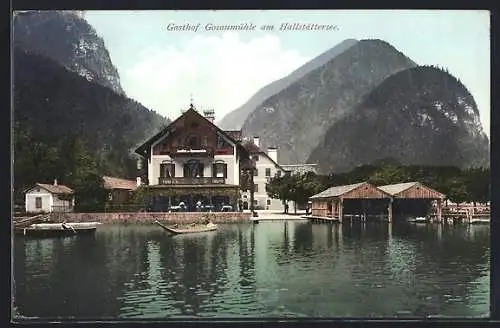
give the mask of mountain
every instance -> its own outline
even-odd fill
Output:
[[[102,38],[98,36],[95,30],[84,18],[80,11],[24,11],[15,13],[13,20],[13,45],[31,52],[42,55],[52,59],[60,64],[84,77],[89,80],[110,88],[120,94],[124,94],[120,81],[119,75],[111,60]]]
[[[217,124],[223,129],[240,129],[248,115],[253,111],[267,99],[276,94],[315,69],[322,66],[335,57],[357,43],[359,41],[352,39],[346,39],[332,48],[311,60],[291,73],[287,76],[271,83],[262,88],[244,104],[240,107],[224,116]]]
[[[447,165],[465,168],[473,166],[489,167],[489,141],[480,123],[478,109],[473,97],[464,85],[456,78],[444,70],[430,66],[420,66],[407,69],[390,76],[368,94],[348,115],[337,121],[328,129],[322,142],[310,155],[309,161],[318,163],[322,172],[338,172],[347,171],[357,166],[370,163],[385,158],[391,158],[404,165]]]
[[[160,130],[168,121],[156,113],[149,110],[137,102],[115,92],[109,88],[89,81],[46,57],[15,48],[14,53],[14,84],[13,88],[14,113],[14,155],[15,187],[19,190],[36,182],[46,182],[58,177],[61,183],[67,183],[84,170],[91,170],[100,174],[130,178],[135,178],[135,161],[131,156],[133,150],[139,143]]]
[[[303,163],[308,159],[311,152],[323,138],[328,128],[341,118],[359,103],[364,96],[389,76],[399,71],[416,66],[414,62],[386,42],[379,40],[361,40],[320,67],[307,74],[280,92],[264,101],[258,108],[249,115],[243,126],[243,132],[245,136],[259,136],[263,147],[278,146],[278,162],[284,164],[292,164]]]

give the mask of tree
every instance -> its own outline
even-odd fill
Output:
[[[90,212],[103,210],[108,196],[108,191],[104,187],[104,183],[103,178],[96,174],[91,174],[86,177],[85,181],[80,182],[74,189],[75,193],[75,210],[79,212]]]
[[[487,203],[490,199],[490,170],[481,168],[472,168],[464,171],[463,174],[463,179],[468,200],[475,202]]]
[[[266,191],[269,197],[276,199],[280,199],[283,203],[285,205],[287,201],[292,200],[291,196],[293,192],[294,185],[293,180],[294,179],[292,175],[287,173],[287,174],[272,177],[266,185]]]
[[[367,181],[372,184],[377,186],[390,184],[394,184],[403,182],[407,182],[407,175],[402,167],[397,167],[392,165],[388,165],[383,167],[375,172]]]
[[[290,197],[294,202],[294,209],[295,215],[297,212],[297,205],[302,205],[306,204],[310,197],[318,193],[324,189],[324,186],[321,182],[320,178],[316,176],[313,172],[305,172],[305,173],[293,175],[293,183],[294,187],[290,190],[292,190]]]

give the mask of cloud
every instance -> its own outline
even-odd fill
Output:
[[[191,94],[193,95],[195,106],[201,109],[214,107],[217,120],[243,104],[263,86],[287,75],[310,59],[302,55],[298,51],[283,49],[277,36],[267,35],[251,39],[247,42],[242,41],[237,33],[228,32],[218,36],[198,35],[189,39],[181,46],[151,47],[146,49],[141,53],[140,58],[122,77],[122,85],[128,96],[137,100],[147,107],[171,118],[177,117],[189,104]]]

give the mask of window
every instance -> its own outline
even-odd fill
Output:
[[[255,161],[259,161],[259,156],[258,155],[254,155],[253,158]]]
[[[208,146],[208,138],[207,136],[203,136],[202,145],[203,146]]]
[[[271,200],[269,199],[268,198],[266,202],[267,206],[270,206],[271,204]]]
[[[42,208],[42,198],[40,197],[36,197],[35,200],[35,207],[38,209]]]
[[[254,206],[257,206],[258,204],[258,200],[254,200]]]
[[[258,192],[258,184],[254,184],[254,192]]]
[[[198,146],[198,137],[196,136],[190,136],[189,139],[189,147],[192,149],[196,149]]]
[[[220,177],[227,178],[227,164],[223,162],[219,161],[217,161],[217,162],[213,164],[213,177]]]
[[[281,172],[279,169],[276,173],[277,176],[280,177],[282,173]]]
[[[185,164],[184,165],[184,177],[203,177],[204,165],[200,161],[196,160],[190,160]]]
[[[271,168],[266,168],[265,171],[265,175],[266,177],[270,177],[271,175]]]
[[[160,177],[166,178],[170,178],[175,177],[175,164],[171,163],[172,162],[169,162],[165,163],[161,163],[160,166]]]
[[[253,171],[254,175],[253,173],[254,176],[258,176],[258,169],[254,169],[254,173]]]

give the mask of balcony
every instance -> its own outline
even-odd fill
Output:
[[[197,177],[199,178],[191,177],[173,177],[175,178],[159,177],[159,185],[197,185],[220,184],[225,184],[225,178],[219,177]]]
[[[177,157],[212,157],[213,159],[214,153],[214,149],[211,147],[199,147],[196,149],[192,149],[185,147],[172,147],[170,154],[170,156]]]

